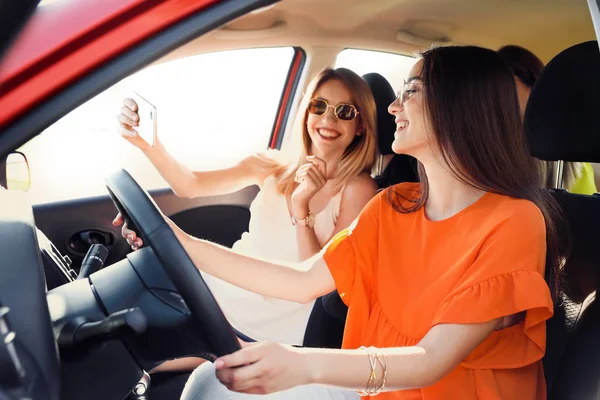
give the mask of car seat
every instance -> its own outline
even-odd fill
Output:
[[[561,163],[566,162],[600,162],[600,119],[595,116],[600,108],[600,53],[597,41],[589,41],[572,47],[560,53],[549,62],[534,85],[525,114],[525,131],[528,138],[533,156],[542,160],[558,162],[557,187],[549,190],[550,194],[557,200],[566,224],[560,231],[560,237],[570,248],[563,270],[562,286],[563,292],[555,307],[555,315],[547,322],[547,349],[543,362],[550,400],[588,400],[600,398],[600,305],[594,298],[600,283],[600,195],[582,195],[570,193],[561,188]]]

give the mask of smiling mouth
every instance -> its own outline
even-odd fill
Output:
[[[319,128],[321,129],[317,129],[317,132],[320,137],[325,140],[333,140],[341,136],[341,134],[333,130],[329,129]]]
[[[403,129],[409,126],[409,122],[405,120],[401,120],[403,121],[398,121],[396,124],[398,130]]]

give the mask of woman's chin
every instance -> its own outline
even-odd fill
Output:
[[[337,143],[325,142],[327,143],[319,142],[313,142],[312,150],[315,154],[312,155],[323,157],[330,157],[344,152],[345,148],[342,143]]]
[[[392,151],[396,154],[402,154],[411,156],[419,159],[419,156],[426,152],[430,150],[428,143],[412,143],[408,142],[402,138],[396,138],[392,144]]]
[[[403,140],[395,139],[393,142],[391,147],[393,152],[397,154],[405,154],[412,155],[406,152],[410,150],[410,149],[407,145],[401,141]]]

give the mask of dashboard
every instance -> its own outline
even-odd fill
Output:
[[[40,229],[36,228],[39,247],[40,247],[46,281],[47,289],[49,291],[64,284],[71,282],[77,279],[78,274],[72,267],[72,261],[68,256],[62,255],[56,247]]]

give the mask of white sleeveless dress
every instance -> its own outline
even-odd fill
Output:
[[[265,297],[240,288],[202,272],[204,278],[231,325],[244,334],[256,340],[265,340],[294,345],[301,345],[306,327],[314,302],[302,304]],[[261,190],[250,207],[251,215],[249,229],[233,246],[233,250],[245,255],[276,260],[293,261],[300,261],[297,245],[296,228],[292,225],[285,196],[278,194],[274,177],[269,177],[265,181]],[[257,398],[267,400],[361,400],[356,392],[314,385],[301,386],[283,392],[260,396],[230,392],[216,379],[214,365],[207,362],[199,366],[189,377],[180,400],[249,400]],[[320,243],[324,243],[332,236],[339,213],[343,189],[335,195],[321,212],[315,215],[315,233]]]
[[[213,276],[203,273],[204,278],[231,325],[240,332],[253,339],[263,341],[265,340],[294,345],[302,345],[307,324],[314,302],[303,304],[265,297],[230,284]],[[260,191],[250,207],[250,216],[249,230],[233,245],[233,250],[244,255],[265,259],[279,260],[295,262],[300,260],[297,243],[296,228],[292,224],[285,196],[277,193],[275,177],[271,176],[266,179]],[[339,213],[343,187],[329,202],[323,210],[315,215],[315,233],[319,242],[324,243],[332,236]]]

